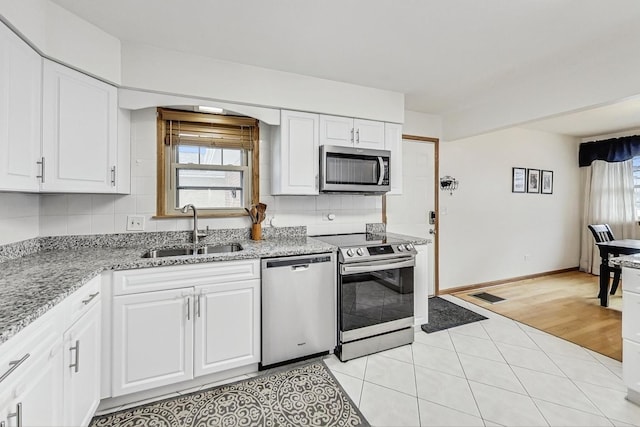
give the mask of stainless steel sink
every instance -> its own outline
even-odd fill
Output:
[[[235,252],[239,251],[243,249],[241,245],[237,243],[232,243],[228,244],[210,245],[200,248],[199,253],[203,254],[224,253],[231,252]]]
[[[232,243],[228,244],[209,245],[195,249],[193,248],[168,248],[151,250],[142,255],[143,258],[154,258],[169,257],[191,255],[202,255],[218,253],[226,253],[239,251],[243,249],[241,245],[237,243]]]

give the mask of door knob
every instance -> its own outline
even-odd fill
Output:
[[[434,235],[436,234],[436,231],[433,229],[429,229],[429,234]]]

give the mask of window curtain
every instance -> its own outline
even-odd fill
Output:
[[[635,239],[637,232],[634,194],[633,161],[629,160],[612,163],[602,160],[593,160],[589,166],[580,168],[584,191],[583,217],[581,231],[581,247],[580,270],[599,275],[600,257],[593,236],[587,228],[588,224],[609,224],[616,239]]]

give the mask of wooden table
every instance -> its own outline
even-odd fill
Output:
[[[600,300],[600,305],[606,307],[608,306],[610,270],[609,261],[609,255],[612,254],[626,255],[640,253],[640,240],[624,239],[620,240],[614,240],[606,242],[596,243],[599,248],[601,260],[600,269],[600,280],[599,278],[600,290],[599,294]]]

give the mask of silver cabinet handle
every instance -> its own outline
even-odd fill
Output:
[[[359,133],[359,129],[357,129],[356,132],[356,143],[360,144],[358,143],[360,143]]]
[[[200,307],[201,301],[201,295],[198,295],[196,298],[196,313],[197,317],[201,317],[201,305]]]
[[[95,297],[99,295],[99,292],[95,292],[97,293],[91,294],[90,293],[89,298],[82,300],[82,303],[86,305],[90,303]]]
[[[7,419],[10,418],[16,417],[17,420],[16,427],[22,427],[22,403],[18,403],[16,406],[16,412],[7,414]]]
[[[26,361],[26,359],[30,357],[30,353],[26,353],[21,359],[13,361],[10,361],[9,364],[10,368],[4,373],[0,377],[0,382],[1,382],[6,378],[25,361]]]
[[[187,320],[190,320],[190,299],[188,296],[186,301],[187,307]]]
[[[111,169],[111,182],[112,186],[115,186],[116,184],[116,167],[114,164]]]
[[[75,346],[70,348],[70,352],[76,351],[75,352],[75,362],[69,365],[69,368],[74,368],[75,372],[79,372],[79,348],[80,348],[79,344],[79,340],[76,340],[76,342]]]
[[[40,179],[42,184],[43,183],[45,182],[45,157],[41,157],[41,160],[37,162],[35,162],[39,165],[41,165],[41,171],[40,175],[35,176]]]
[[[352,128],[350,134],[351,132],[350,140],[352,144],[354,141],[354,128]]]

